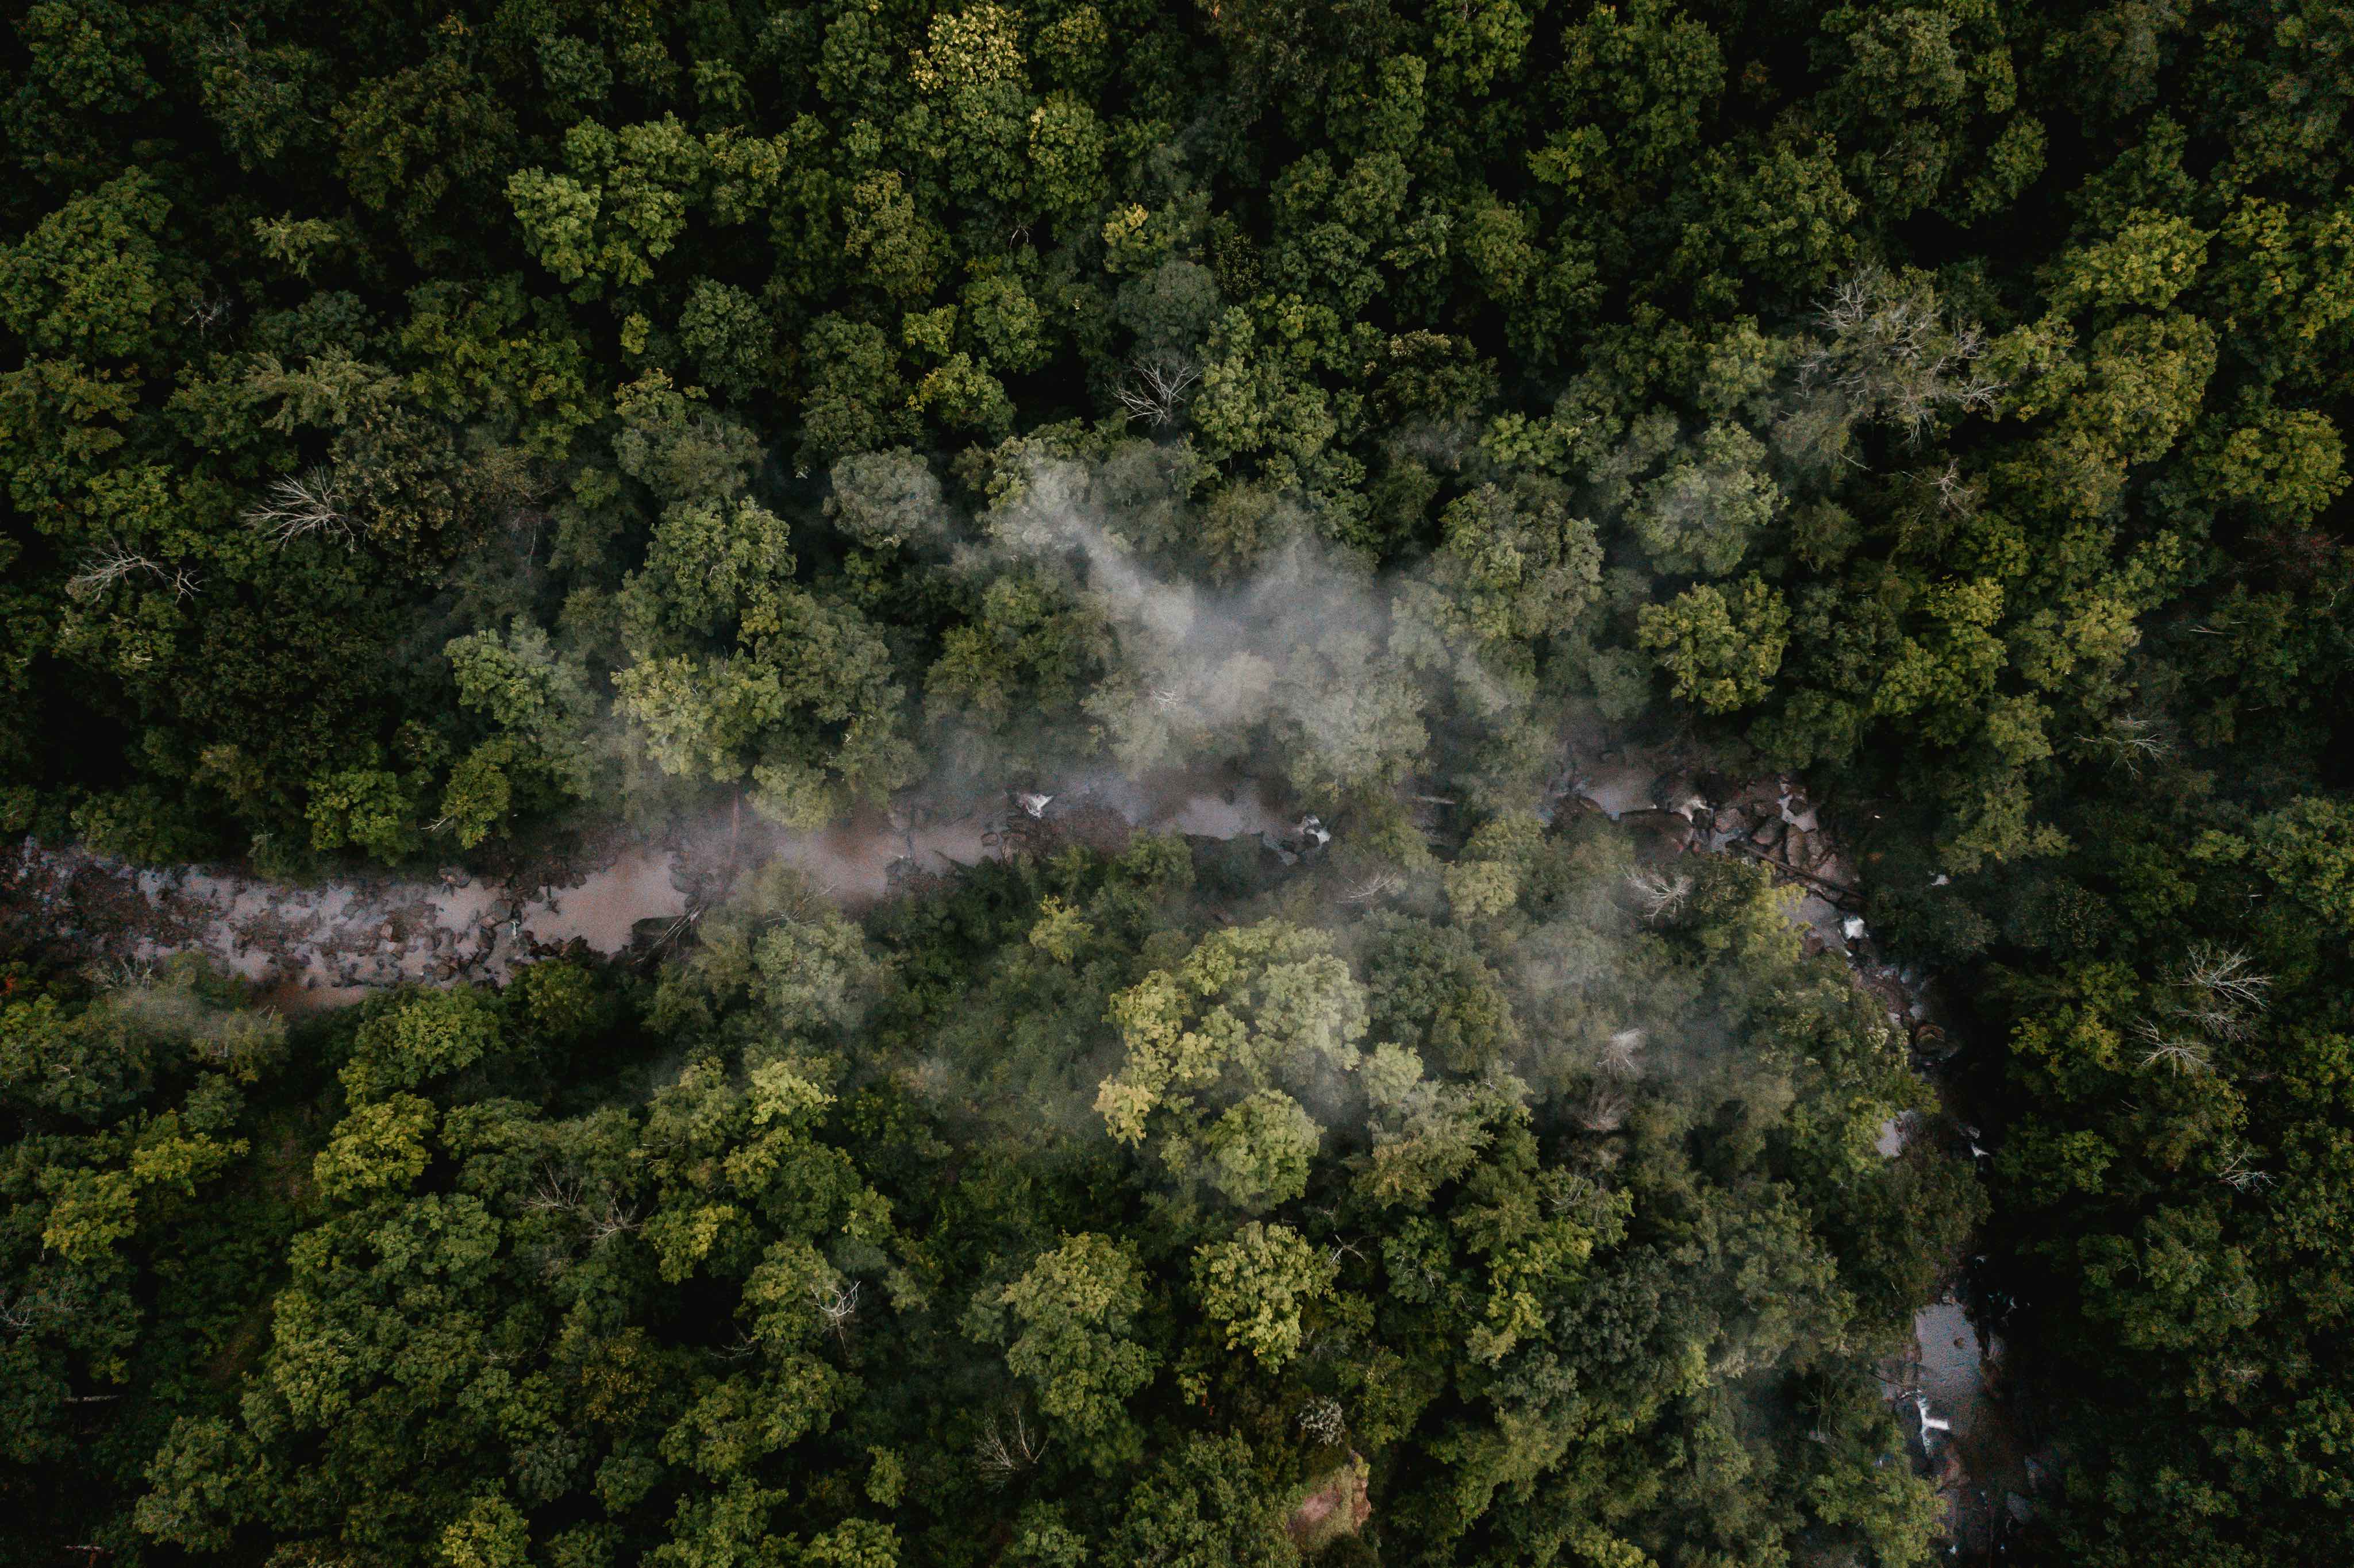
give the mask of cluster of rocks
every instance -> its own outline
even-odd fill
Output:
[[[991,854],[1019,853],[1041,859],[1072,844],[1112,856],[1122,853],[1135,832],[1133,824],[1117,810],[1080,792],[1066,790],[1055,794],[1007,790],[1007,809],[983,819],[981,844]],[[925,868],[934,876],[952,869],[944,863]]]
[[[1890,962],[1873,942],[1852,869],[1804,784],[1785,775],[1737,781],[1714,773],[1661,769],[1658,758],[1623,753],[1566,776],[1556,787],[1554,809],[1600,811],[1645,835],[1641,852],[1653,862],[1691,853],[1740,855],[1765,864],[1802,891],[1791,908],[1808,950],[1842,955],[1855,983],[1884,1008],[1891,1026],[1909,1042],[1916,1068],[1932,1075],[1959,1048],[1937,1020],[1934,977],[1913,966]],[[2025,1458],[1994,1387],[2001,1339],[1978,1327],[1975,1308],[1952,1294],[1915,1314],[1916,1353],[1887,1362],[1882,1372],[1889,1399],[1904,1417],[1916,1468],[1935,1479],[1945,1506],[1946,1533],[1956,1555],[1987,1556],[2031,1513],[2041,1478],[2036,1461]],[[1910,1114],[1882,1126],[1877,1151],[1893,1160],[1916,1138],[1943,1137],[1981,1161],[1989,1157],[1976,1126]],[[1983,1301],[1991,1323],[2001,1315]]]
[[[1812,889],[1838,909],[1851,910],[1861,906],[1851,872],[1821,821],[1819,808],[1799,781],[1783,774],[1738,782],[1715,772],[1663,771],[1638,784],[1640,759],[1568,775],[1555,789],[1555,809],[1596,810],[1649,836],[1653,853],[1739,853],[1757,860]]]
[[[292,900],[275,901],[269,919],[231,927],[236,951],[263,954],[283,988],[347,993],[357,988],[379,988],[415,983],[444,985],[481,974],[494,955],[512,957],[520,945],[514,938],[513,915],[493,894],[461,873],[443,872],[440,895],[396,885],[361,900],[339,900],[324,909]]]
[[[1605,760],[1557,785],[1555,810],[1599,810],[1646,835],[1641,850],[1652,861],[1690,853],[1737,854],[1763,863],[1802,891],[1791,910],[1808,951],[1840,953],[1857,986],[1884,1008],[1889,1022],[1910,1044],[1914,1067],[1933,1075],[1959,1048],[1938,1022],[1933,975],[1887,960],[1871,937],[1861,890],[1838,842],[1803,784],[1787,775],[1736,781],[1712,772],[1659,771],[1656,760],[1637,754]],[[1956,1555],[1987,1556],[2031,1513],[2039,1479],[2035,1461],[2025,1459],[1993,1386],[2000,1361],[2000,1338],[1978,1327],[1971,1308],[1951,1294],[1915,1314],[1915,1355],[1892,1360],[1882,1370],[1887,1396],[1905,1419],[1916,1469],[1935,1480],[1944,1505],[1946,1534]],[[1943,1137],[1980,1161],[1989,1157],[1976,1126],[1909,1114],[1882,1125],[1877,1151],[1896,1159],[1916,1137]]]
[[[1934,1016],[1933,977],[1914,967],[1887,962],[1871,934],[1862,895],[1844,850],[1825,821],[1823,807],[1798,779],[1784,774],[1737,780],[1715,771],[1665,767],[1659,757],[1632,751],[1604,757],[1564,772],[1552,789],[1551,810],[1598,811],[1639,832],[1645,858],[1656,861],[1691,853],[1736,855],[1760,863],[1799,891],[1791,911],[1808,953],[1830,952],[1847,959],[1857,983],[1875,997],[1924,1065],[1944,1061],[1956,1048]]]
[[[1316,814],[1303,816],[1281,832],[1263,832],[1260,835],[1261,847],[1274,854],[1281,864],[1288,866],[1317,856],[1331,842],[1332,835]]]
[[[1692,787],[1670,779],[1669,795],[1682,789],[1683,797],[1675,808],[1693,824],[1696,846],[1712,853],[1745,853],[1809,885],[1843,909],[1860,905],[1850,870],[1820,821],[1819,808],[1799,783],[1784,775],[1736,786],[1706,775]]]

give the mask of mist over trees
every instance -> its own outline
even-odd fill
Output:
[[[538,964],[503,991],[389,998],[292,1032],[216,972],[88,975],[15,954],[0,970],[0,1399],[8,1561],[812,1563],[1915,1562],[1931,1521],[1868,1372],[1975,1232],[2059,1473],[2014,1551],[2052,1563],[2338,1562],[2349,1554],[2347,972],[2354,953],[2346,420],[2354,410],[2353,23],[2338,5],[1288,0],[346,4],[40,0],[11,17],[0,122],[0,826],[145,864],[237,859],[274,878],[509,864],[554,826],[665,824],[738,810],[798,831],[916,797],[949,803],[1074,775],[1248,769],[1337,832],[1297,885],[1170,843],[999,866],[851,924],[773,878],[748,880],[663,969]],[[1529,818],[1572,724],[1685,746],[1736,776],[1797,771],[1840,801],[1880,941],[1951,977],[1985,1160],[1872,1155],[1869,1129],[1918,1090],[1842,979],[1798,958],[1773,896],[1734,867],[1650,875],[1598,827]],[[1412,796],[1447,800],[1460,830],[1426,838]]]
[[[1657,1561],[1755,1560],[1789,1548],[1918,1562],[1934,1495],[1906,1465],[1872,1363],[1980,1208],[1964,1163],[1926,1148],[1891,1162],[1872,1147],[1886,1117],[1928,1101],[1901,1040],[1832,959],[1805,957],[1763,872],[1716,863],[1683,916],[1627,907],[1628,841],[1591,817],[1514,852],[1511,895],[1449,915],[1436,878],[1377,916],[1352,916],[1340,864],[1243,894],[1214,849],[1143,836],[1123,854],[991,863],[860,928],[813,906],[787,873],[750,880],[660,980],[549,959],[504,989],[394,993],[298,1027],[237,1007],[239,986],[190,963],[101,989],[72,976],[14,988],[1,1065],[12,1117],[7,1251],[13,1488],[71,1461],[92,1429],[83,1387],[111,1387],[97,1488],[14,1491],[27,1551],[64,1529],[157,1560],[286,1552],[408,1562],[1079,1562],[1108,1552],[1161,1561],[1298,1563],[1306,1501],[1353,1476],[1379,1510],[1324,1552],[1413,1563],[1579,1552]]]

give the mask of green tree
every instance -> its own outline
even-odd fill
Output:
[[[1223,1332],[1227,1349],[1247,1349],[1257,1362],[1270,1369],[1279,1367],[1299,1352],[1303,1335],[1302,1312],[1332,1287],[1332,1266],[1306,1240],[1287,1226],[1252,1222],[1241,1226],[1231,1240],[1202,1245],[1194,1254],[1194,1281],[1209,1321]]]
[[[1144,1309],[1146,1277],[1128,1246],[1095,1233],[1081,1233],[1039,1256],[1021,1278],[1001,1291],[996,1301],[1012,1311],[1017,1329],[1006,1351],[1007,1366],[1034,1387],[1042,1411],[1084,1438],[1103,1438],[1118,1447],[1128,1400],[1151,1381],[1158,1359],[1137,1337],[1137,1319]]]
[[[1158,969],[1113,999],[1110,1011],[1127,1053],[1119,1073],[1104,1080],[1096,1105],[1116,1139],[1141,1143],[1156,1116],[1187,1127],[1207,1112],[1202,1097],[1232,1076],[1260,1089],[1314,1083],[1320,1075],[1353,1068],[1366,1018],[1362,990],[1322,935],[1274,920],[1205,937],[1176,967]]]
[[[899,730],[900,694],[888,650],[854,609],[824,602],[794,581],[790,534],[782,520],[752,501],[674,502],[658,523],[644,567],[624,583],[620,602],[622,634],[633,662],[615,675],[619,711],[641,726],[653,758],[670,774],[730,782],[750,778],[760,809],[792,825],[820,826],[852,800],[877,797],[910,777],[913,758]]]
[[[1139,1561],[1166,1563],[1171,1568],[1212,1568],[1215,1564],[1233,1564],[1239,1568],[1284,1568],[1299,1561],[1300,1553],[1282,1527],[1281,1509],[1258,1478],[1252,1451],[1239,1436],[1226,1435],[1189,1436],[1178,1449],[1161,1458],[1131,1490],[1113,1536],[1115,1549]]]
[[[1738,567],[1781,504],[1780,492],[1762,470],[1764,445],[1736,425],[1715,424],[1702,434],[1696,453],[1679,457],[1640,493],[1632,519],[1635,534],[1658,571],[1670,575],[1725,576]]]
[[[161,316],[176,296],[162,239],[170,205],[153,178],[134,167],[48,215],[15,245],[0,248],[0,319],[35,352],[93,360],[138,358],[149,350],[162,324]]]
[[[355,849],[387,863],[399,861],[419,851],[423,841],[415,806],[404,779],[389,769],[379,767],[347,768],[312,780],[308,810],[313,848],[323,850]]]
[[[771,385],[777,371],[773,328],[758,302],[741,290],[704,278],[692,286],[679,322],[680,341],[697,366],[705,382],[733,401],[745,402]]]
[[[1672,694],[1712,713],[1722,713],[1763,701],[1781,664],[1787,641],[1788,609],[1777,592],[1755,574],[1736,584],[1730,596],[1713,584],[1696,584],[1665,605],[1645,605],[1638,615],[1639,644],[1655,652],[1670,677]]]

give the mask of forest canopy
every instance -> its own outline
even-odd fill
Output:
[[[1830,956],[1806,957],[1764,872],[1719,863],[1670,918],[1625,908],[1628,840],[1599,817],[1516,853],[1510,905],[1350,916],[1338,865],[1248,892],[1230,855],[1146,835],[1122,854],[991,863],[854,927],[783,871],[748,879],[658,981],[551,959],[505,987],[393,993],[293,1030],[185,962],[134,988],[18,984],[5,1021],[10,1109],[11,1464],[26,1482],[85,1451],[84,1386],[124,1389],[98,1450],[104,1495],[16,1491],[27,1553],[61,1527],[158,1561],[296,1554],[387,1562],[1291,1563],[1319,1548],[1343,1561],[1765,1561],[1799,1542],[1881,1562],[1921,1562],[1935,1498],[1908,1465],[1872,1365],[1979,1210],[1967,1164],[1926,1149],[1892,1162],[1873,1147],[1887,1117],[1928,1103],[1897,1033]]]
[[[2336,1562],[2354,1549],[2348,1207],[2354,1202],[2354,796],[2345,423],[2354,411],[2354,18],[2319,0],[1812,5],[1582,0],[438,1],[38,0],[0,70],[0,814],[10,837],[144,867],[227,862],[277,881],[517,866],[549,832],[752,817],[784,832],[1084,777],[1247,771],[1332,828],[1332,853],[1288,877],[1180,840],[1012,857],[850,920],[775,869],[750,875],[662,963],[552,959],[493,986],[399,993],[292,1026],[202,963],[97,974],[38,948],[0,956],[0,1505],[9,1561],[860,1564],[1340,1562],[1667,1565],[1921,1561],[1935,1513],[1872,1373],[1965,1252],[1993,1287],[2053,1473],[2013,1550],[2059,1563]],[[1836,800],[1879,943],[1949,978],[1966,1062],[1940,1089],[1980,1130],[1880,1159],[1872,1134],[1898,1110],[1940,1115],[1873,1002],[1798,941],[1763,874],[1708,859],[1647,900],[1625,833],[1536,815],[1573,726],[1675,747]]]

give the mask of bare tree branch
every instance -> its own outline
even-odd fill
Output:
[[[201,577],[186,565],[166,567],[118,543],[111,543],[84,563],[83,567],[66,584],[68,594],[80,600],[94,599],[132,577],[150,576],[170,591],[175,599],[184,599],[201,591]]]
[[[1005,1417],[991,1416],[975,1445],[975,1461],[985,1480],[1001,1487],[1035,1464],[1044,1449],[1044,1435],[1030,1427],[1019,1403],[1010,1406]]]
[[[1677,913],[1693,890],[1694,884],[1691,875],[1680,873],[1670,874],[1661,869],[1638,867],[1628,873],[1626,881],[1644,918],[1652,922],[1667,918]]]
[[[811,1289],[811,1301],[821,1322],[841,1342],[846,1342],[848,1326],[857,1318],[861,1287],[859,1281],[836,1279],[829,1283],[812,1283]]]
[[[351,521],[331,471],[316,467],[304,475],[281,478],[270,486],[267,500],[245,514],[246,524],[280,548],[298,538],[313,534],[347,543],[352,535]]]
[[[1189,390],[1201,378],[1201,368],[1193,356],[1171,351],[1160,351],[1130,359],[1129,372],[1113,387],[1113,395],[1130,420],[1142,418],[1156,429],[1173,423],[1184,406]]]
[[[2146,1068],[2164,1064],[2181,1075],[2208,1075],[2214,1071],[2211,1048],[2203,1042],[2170,1033],[2152,1023],[2143,1022],[2136,1026],[2135,1032],[2147,1045],[2139,1064]]]
[[[2083,744],[2095,755],[2102,756],[2131,778],[2138,779],[2144,768],[2170,757],[2174,748],[2171,735],[2163,720],[2135,715],[2120,715],[2114,718],[2097,733],[2082,737]]]

